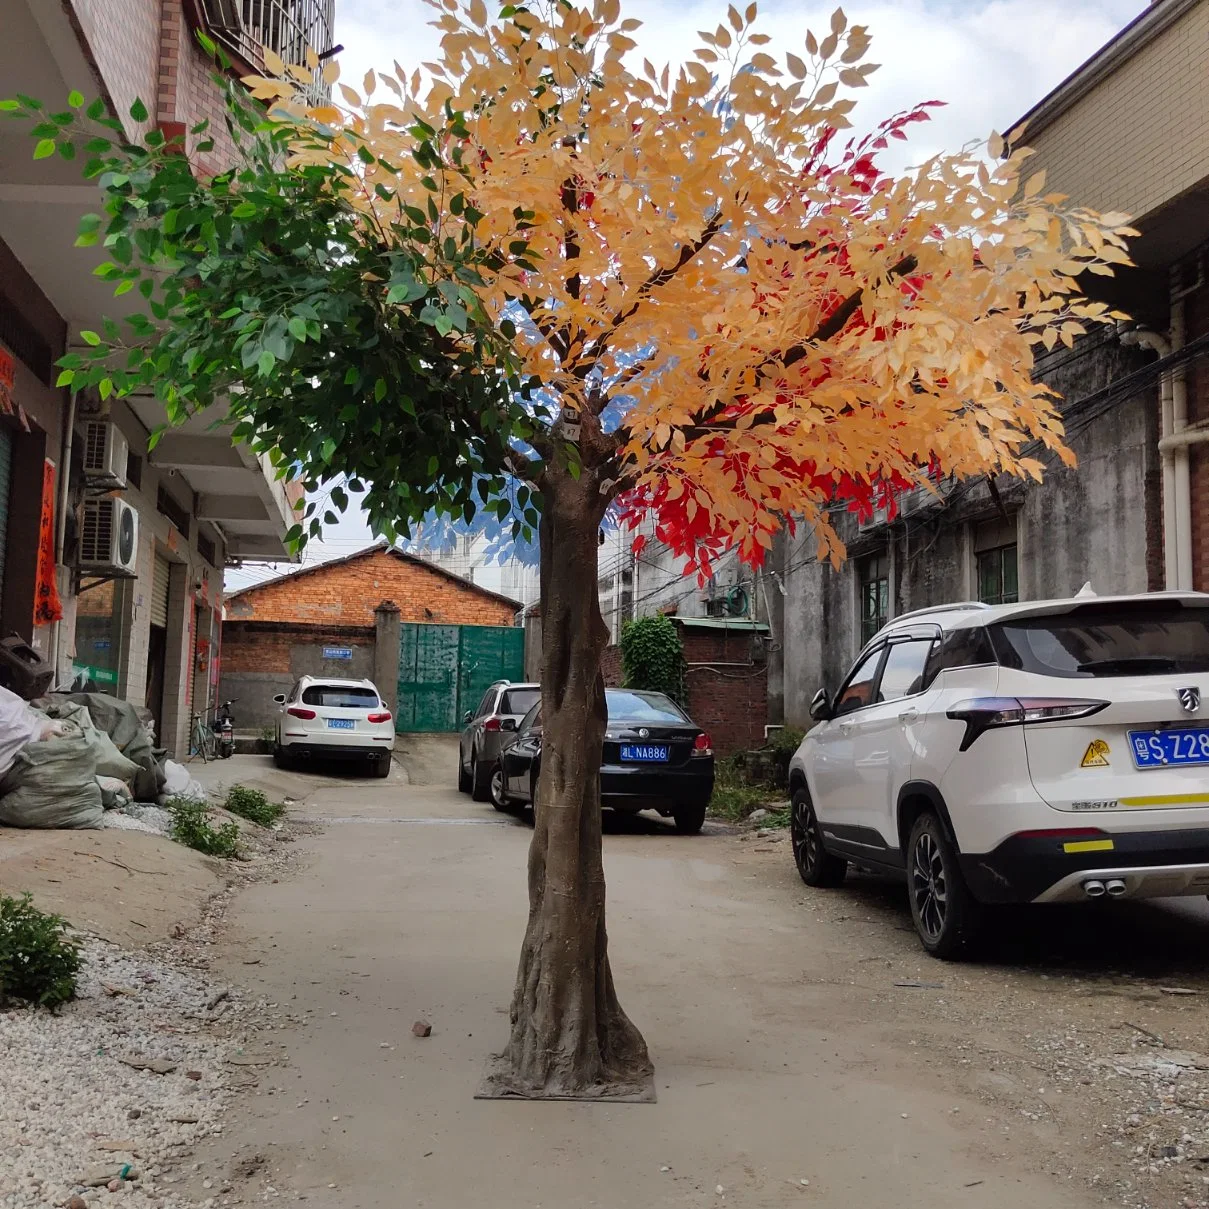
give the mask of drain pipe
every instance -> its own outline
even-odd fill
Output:
[[[1188,431],[1188,400],[1187,367],[1181,364],[1172,371],[1173,426],[1171,432],[1173,441],[1177,558],[1177,589],[1190,591],[1193,587],[1192,522],[1189,440],[1184,439]],[[1197,263],[1196,280],[1189,286],[1182,285],[1181,265],[1172,266],[1170,283],[1171,351],[1178,352],[1186,343],[1185,298],[1205,285],[1204,260]]]
[[[1176,529],[1177,517],[1175,470],[1173,371],[1165,371],[1160,378],[1160,440],[1158,446],[1161,462],[1162,486],[1162,526],[1164,561],[1164,587],[1168,590],[1175,590],[1179,584]],[[1160,359],[1169,355],[1172,350],[1171,343],[1159,333],[1135,327],[1120,334],[1120,343],[1124,346],[1136,346],[1154,351]]]

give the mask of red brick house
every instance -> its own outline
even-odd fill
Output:
[[[413,554],[391,548],[384,541],[341,559],[298,570],[226,596],[222,636],[222,697],[239,699],[234,711],[241,728],[269,726],[277,715],[272,695],[286,691],[299,676],[307,674],[373,680],[396,712],[407,713],[407,703],[397,701],[402,636],[406,659],[432,651],[431,667],[412,668],[403,682],[424,682],[423,692],[435,691],[424,679],[447,674],[454,694],[472,696],[482,677],[520,679],[522,669],[480,667],[460,668],[463,630],[481,637],[514,626],[521,603],[484,589]]]

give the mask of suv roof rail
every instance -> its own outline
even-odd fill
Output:
[[[897,624],[902,621],[939,613],[963,610],[977,610],[988,609],[994,607],[984,602],[976,601],[966,601],[941,604],[915,610],[899,615],[889,620],[883,628],[885,629]]]

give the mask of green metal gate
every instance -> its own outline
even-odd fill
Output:
[[[446,732],[460,730],[464,713],[475,708],[489,685],[499,679],[523,680],[524,656],[524,629],[513,627],[404,623],[401,628],[396,728],[398,732]]]

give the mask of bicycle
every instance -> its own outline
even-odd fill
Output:
[[[216,757],[213,731],[207,722],[204,714],[193,712],[191,716],[190,745],[190,757],[200,756],[205,764]]]

